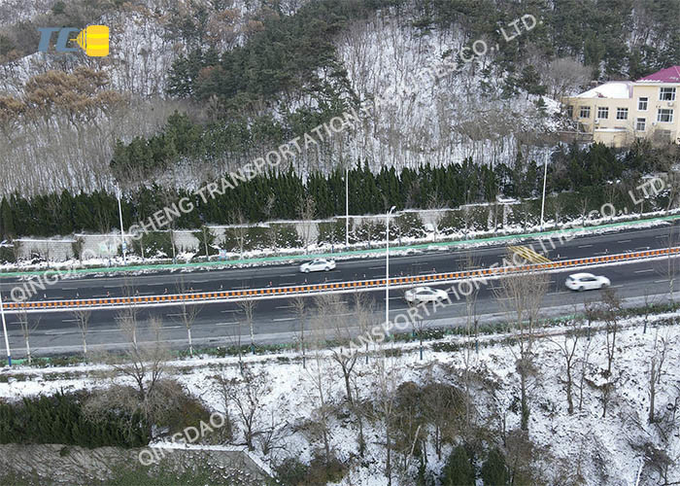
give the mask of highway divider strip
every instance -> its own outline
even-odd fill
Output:
[[[329,292],[337,293],[370,290],[385,288],[385,278],[332,283],[307,284],[279,287],[222,291],[198,292],[149,296],[115,297],[84,299],[17,302],[8,302],[4,304],[6,313],[15,313],[24,311],[29,312],[71,311],[83,309],[116,309],[130,306],[137,307],[226,302],[305,296]],[[468,279],[485,279],[512,273],[520,273],[535,270],[545,271],[622,262],[680,254],[680,247],[669,248],[632,252],[628,253],[522,265],[498,267],[465,271],[429,274],[425,275],[390,277],[389,284],[391,288],[401,288],[429,284],[443,284]]]

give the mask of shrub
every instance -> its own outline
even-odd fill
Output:
[[[0,263],[16,263],[16,259],[15,254],[12,247],[8,246],[0,246]]]
[[[217,254],[218,250],[215,246],[216,238],[215,234],[206,226],[202,226],[199,231],[193,232],[193,236],[197,238],[198,242],[197,253],[200,255],[205,256],[206,250],[206,246],[207,248],[208,256]]]
[[[416,238],[422,238],[426,235],[423,223],[418,213],[412,213],[410,212],[401,214],[396,218],[394,226],[397,234],[397,236]]]
[[[277,479],[285,486],[297,486],[306,485],[305,480],[309,471],[309,467],[303,463],[296,457],[291,457],[284,460],[280,465],[275,468]]]
[[[320,222],[318,225],[318,231],[319,233],[317,241],[320,244],[326,243],[333,244],[337,244],[344,243],[345,239],[345,223],[344,219],[339,219],[332,222]],[[350,226],[351,228],[351,221]]]
[[[147,258],[154,257],[165,257],[170,258],[173,254],[172,241],[170,232],[149,232],[147,233],[143,233],[141,237],[132,241],[131,250],[132,253],[138,256],[143,256]]]
[[[89,448],[107,446],[138,447],[148,443],[150,427],[146,424],[141,413],[137,412],[131,414],[121,413],[117,410],[108,410],[95,417],[87,417],[83,409],[83,402],[88,396],[86,392],[67,394],[59,392],[54,395],[25,398],[20,402],[9,404],[0,404],[0,443],[51,443],[82,446]]]
[[[294,224],[282,224],[276,226],[275,233],[275,243],[277,247],[284,248],[298,248],[302,246],[302,241],[298,233]]]

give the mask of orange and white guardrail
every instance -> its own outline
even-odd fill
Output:
[[[140,296],[18,302],[5,302],[4,307],[6,313],[70,311],[85,309],[112,309],[128,307],[141,307],[174,306],[184,304],[231,302],[302,296],[326,293],[341,293],[381,289],[385,287],[385,278],[343,282],[295,285],[291,286],[251,289]],[[520,273],[534,270],[551,271],[567,268],[589,266],[615,263],[680,254],[680,247],[673,247],[611,255],[513,266],[495,267],[467,271],[427,274],[429,275],[389,277],[390,288],[401,288],[427,284],[438,285],[468,279],[485,279],[512,273]]]

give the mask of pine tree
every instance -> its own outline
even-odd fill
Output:
[[[475,486],[475,474],[473,465],[464,446],[455,447],[448,459],[443,471],[442,482],[443,486]]]
[[[489,456],[482,466],[481,471],[481,478],[482,476],[484,486],[505,486],[509,484],[509,475],[504,456],[498,448],[494,448],[489,452]]]
[[[7,199],[3,197],[0,203],[0,240],[9,239],[16,236],[12,211],[9,203]]]

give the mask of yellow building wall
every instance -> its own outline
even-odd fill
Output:
[[[676,99],[669,107],[669,101],[659,101],[660,84],[640,85],[633,85],[632,98],[589,98],[567,97],[562,101],[565,106],[573,106],[573,112],[572,119],[581,124],[581,129],[587,133],[592,133],[595,141],[619,147],[628,145],[640,137],[652,137],[656,133],[660,136],[662,129],[670,133],[661,135],[664,139],[668,136],[669,141],[680,143],[680,84],[676,86]],[[658,108],[673,109],[673,122],[657,122]],[[628,115],[626,120],[616,118],[618,108],[628,108]],[[640,97],[647,97],[647,110],[638,110]],[[645,131],[637,131],[637,118],[645,118]],[[598,110],[601,106],[609,109],[607,118],[598,117]],[[590,115],[584,118],[580,117],[580,111],[583,106],[590,107]]]
[[[641,118],[643,117],[647,119],[647,125],[646,136],[651,136],[657,130],[666,130],[670,131],[670,140],[677,142],[680,135],[680,85],[675,85],[676,91],[676,98],[674,102],[662,101],[659,100],[659,95],[661,84],[634,85],[633,90],[633,100],[635,101],[636,117]],[[673,123],[657,122],[657,113],[660,108],[673,110]],[[638,100],[642,97],[648,97],[648,109],[644,111],[637,110],[638,104]],[[665,88],[674,86],[666,84]]]

